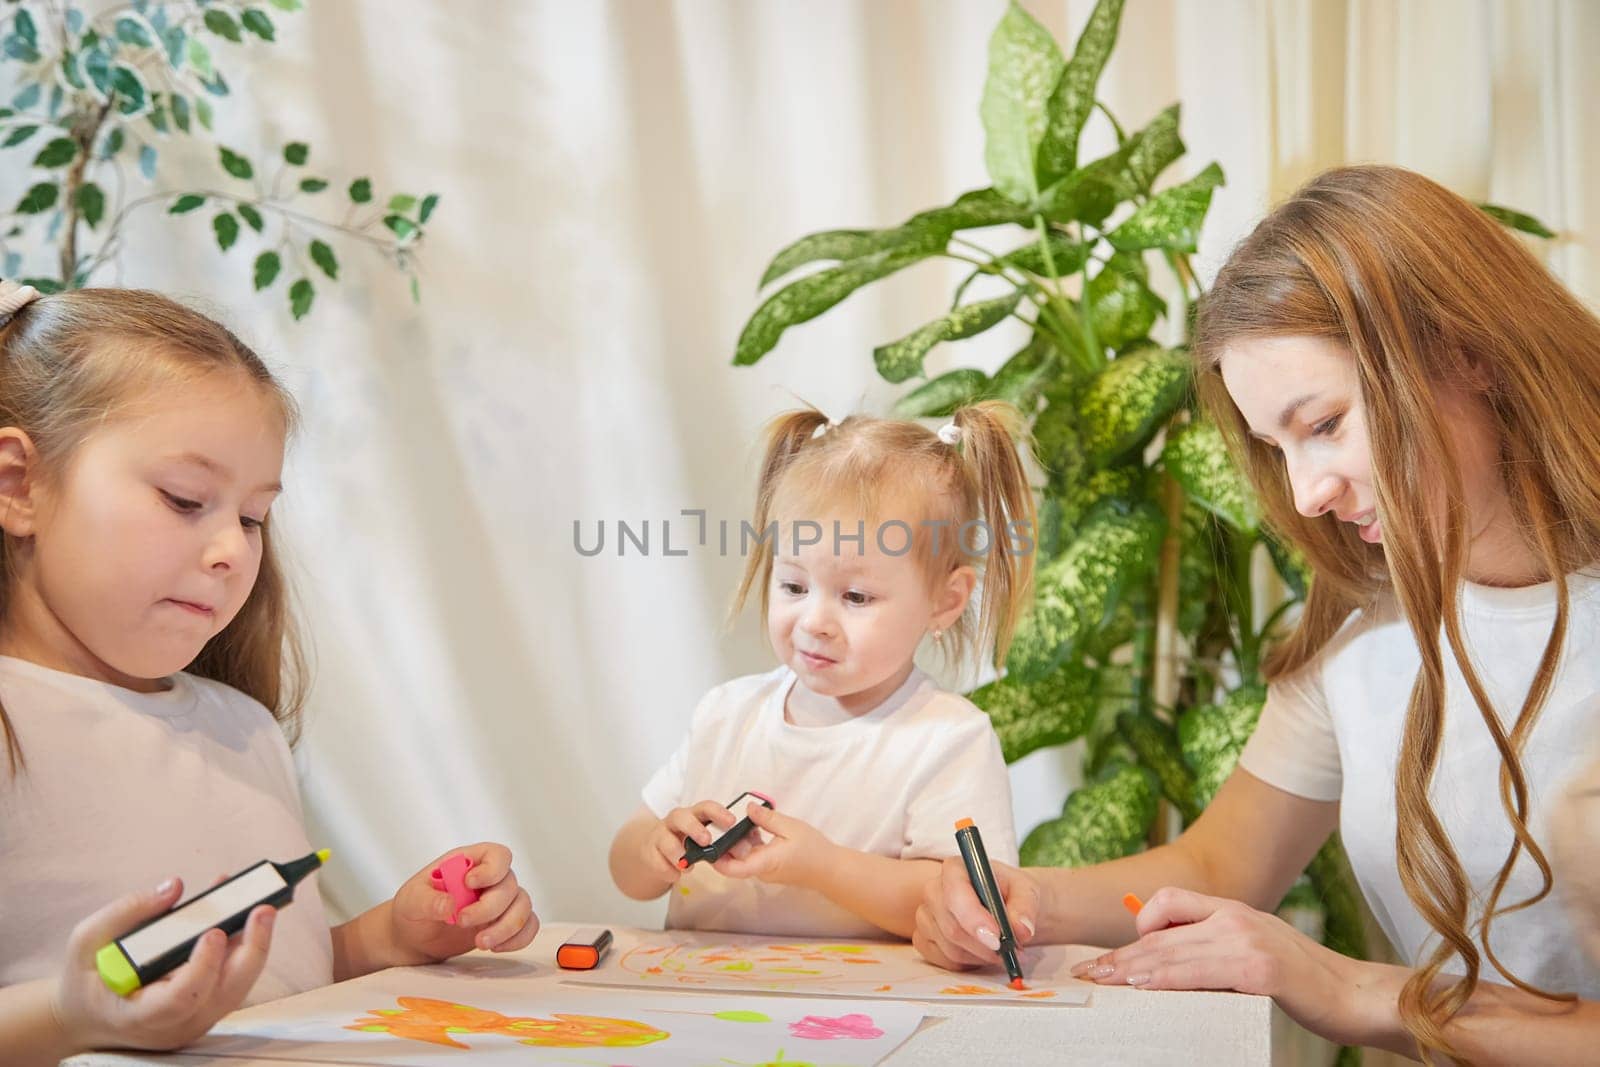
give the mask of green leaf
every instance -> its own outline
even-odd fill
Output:
[[[1038,182],[1042,188],[1075,169],[1079,136],[1094,106],[1096,85],[1113,48],[1124,0],[1099,0],[1077,42],[1073,56],[1066,64],[1048,101],[1046,128],[1037,153]]]
[[[403,213],[409,211],[417,205],[417,198],[407,194],[396,194],[390,198],[387,209],[391,212]]]
[[[1122,174],[1133,190],[1141,194],[1148,193],[1157,177],[1172,163],[1183,155],[1185,147],[1179,135],[1180,105],[1174,104],[1162,112],[1143,129],[1130,136],[1122,151],[1116,154],[1125,161]]]
[[[194,102],[195,113],[202,127],[208,131],[213,130],[213,112],[210,103],[202,98],[196,98]]]
[[[1087,468],[1081,437],[1078,430],[1074,396],[1070,395],[1072,382],[1048,381],[1042,393],[1048,398],[1048,404],[1035,420],[1033,428],[1037,456],[1053,487],[1073,486],[1082,479]]]
[[[124,63],[117,63],[111,69],[110,78],[111,86],[119,101],[116,108],[124,115],[134,115],[143,111],[148,104],[149,96],[142,76],[135,68]]]
[[[250,226],[252,230],[258,233],[262,232],[264,228],[264,221],[259,211],[250,204],[240,203],[236,207],[236,211],[243,220]]]
[[[230,213],[225,211],[216,215],[213,220],[213,229],[218,246],[223,251],[227,251],[236,241],[240,231],[239,221]]]
[[[1144,267],[1136,254],[1117,252],[1088,284],[1088,301],[1097,341],[1106,348],[1119,349],[1128,342],[1145,337],[1159,316],[1165,313],[1166,303],[1146,285]]]
[[[1146,502],[1126,511],[1106,505],[1096,509],[1084,522],[1077,536],[1037,575],[1034,608],[1017,629],[1008,660],[1012,676],[1024,682],[1040,679],[1072,657],[1082,642],[1108,621],[1126,584],[1141,579],[1155,563],[1165,523],[1159,510]]]
[[[1549,239],[1557,237],[1556,233],[1534,216],[1509,208],[1488,203],[1481,203],[1476,205],[1485,213],[1506,227],[1542,238]]]
[[[994,374],[988,395],[1015,404],[1025,415],[1032,414],[1037,405],[1037,400],[1047,382],[1056,374],[1059,364],[1056,348],[1046,336],[1036,332],[1027,344],[1004,363]]]
[[[91,229],[96,228],[104,216],[106,200],[104,192],[99,185],[93,182],[87,182],[78,188],[77,203],[82,217]]]
[[[139,167],[142,175],[148,181],[154,181],[157,171],[158,154],[153,146],[147,144],[141,146],[139,154]]]
[[[267,14],[257,9],[244,10],[241,17],[242,27],[265,41],[271,42],[275,40],[275,33],[273,23]]]
[[[1114,358],[1087,386],[1079,404],[1080,427],[1086,455],[1093,466],[1103,466],[1143,446],[1184,399],[1190,386],[1191,361],[1185,353],[1151,346]]]
[[[994,187],[1010,201],[1030,204],[1039,194],[1035,165],[1036,154],[1047,127],[1047,105],[1066,64],[1052,35],[1015,3],[1011,3],[990,39],[988,74],[979,110],[986,134],[985,162]]]
[[[20,214],[40,214],[56,205],[59,194],[59,187],[54,182],[41,182],[32,186],[19,202],[15,210]]]
[[[416,225],[409,220],[397,214],[389,214],[384,219],[384,225],[388,228],[403,242],[415,236],[418,231]]]
[[[302,0],[267,0],[271,5],[281,11],[292,13],[302,9]]]
[[[312,261],[331,279],[338,279],[338,264],[333,249],[327,244],[320,240],[313,240],[310,245],[309,251]]]
[[[230,89],[221,71],[214,71],[209,78],[201,79],[201,83],[208,93],[219,97],[228,95]]]
[[[1180,715],[1177,729],[1180,746],[1186,761],[1195,773],[1195,806],[1203,810],[1233,770],[1245,744],[1256,726],[1266,695],[1265,687],[1250,685],[1238,688],[1227,695],[1220,704],[1207,704],[1194,707]]]
[[[1218,427],[1208,419],[1198,419],[1170,433],[1162,452],[1162,464],[1191,498],[1238,531],[1253,535],[1258,529],[1260,518],[1254,495],[1245,477],[1234,464]]]
[[[292,165],[299,166],[305,165],[309,157],[309,146],[302,142],[292,142],[284,145],[283,155],[286,162]]]
[[[188,38],[186,33],[180,26],[172,26],[162,31],[162,39],[169,65],[175,70],[181,68],[187,55]]]
[[[12,147],[24,142],[33,136],[40,127],[36,125],[23,125],[15,128],[7,135],[0,147]]]
[[[13,32],[19,37],[31,44],[37,46],[37,29],[31,14],[27,9],[18,7],[13,22]]]
[[[1075,171],[1050,185],[1040,196],[1034,206],[1034,211],[1050,221],[1061,223],[1084,222],[1097,226],[1115,210],[1122,197],[1109,167],[1097,167],[1092,164]],[[1117,167],[1123,166],[1123,161],[1118,160]]]
[[[421,202],[418,218],[419,223],[426,224],[440,201],[440,194],[428,194]]]
[[[348,190],[349,198],[355,203],[366,203],[372,201],[372,186],[369,178],[358,178],[351,183]]]
[[[1081,867],[1105,862],[1138,852],[1143,847],[1157,811],[1157,789],[1149,771],[1120,760],[1112,760],[1098,781],[1074,791],[1067,799],[1062,816],[1042,824],[1029,833],[1021,845],[1021,863],[1026,866]]]
[[[221,165],[226,172],[236,178],[243,180],[252,179],[254,172],[252,164],[246,157],[236,153],[224,146],[219,146],[219,156]]]
[[[117,39],[127,45],[138,47],[154,47],[154,41],[143,23],[139,20],[129,16],[122,16],[115,21],[114,32]]]
[[[199,37],[191,37],[187,44],[187,58],[190,66],[203,78],[208,78],[213,74],[214,70],[209,49]]]
[[[34,158],[34,166],[50,169],[66,166],[76,158],[78,149],[77,143],[72,138],[58,137],[47,143]]]
[[[971,701],[988,714],[999,738],[1006,761],[1013,762],[1039,748],[1068,742],[1084,734],[1096,717],[1100,704],[1099,673],[1078,664],[1068,664],[1033,683],[1024,683],[1007,678],[985,685],[970,694]]]
[[[988,388],[989,378],[982,371],[972,368],[960,368],[941,375],[900,398],[892,409],[893,416],[899,418],[918,418],[947,416],[959,408],[981,398]]]
[[[293,318],[299,320],[309,313],[314,299],[314,287],[308,278],[301,278],[291,285],[289,296]]]
[[[1215,162],[1191,180],[1163,191],[1144,204],[1106,237],[1118,250],[1135,251],[1151,248],[1163,248],[1186,252],[1196,251],[1199,234],[1214,189],[1224,182],[1223,171]]]
[[[1276,571],[1297,599],[1305,599],[1313,578],[1311,569],[1302,552],[1291,544],[1269,535],[1262,538]]]
[[[203,205],[206,201],[206,197],[196,194],[185,194],[178,197],[169,208],[168,213],[174,215],[187,213]]]
[[[65,286],[58,280],[53,278],[35,277],[23,277],[18,280],[20,285],[31,286],[36,289],[42,294],[47,295],[64,291]]]
[[[222,9],[213,7],[206,11],[204,17],[204,25],[212,32],[232,42],[237,43],[241,42],[242,38],[239,24],[230,13]]]
[[[313,194],[320,192],[328,187],[328,181],[318,178],[306,178],[299,183],[299,187],[302,192]]]
[[[1186,823],[1198,816],[1200,809],[1194,805],[1194,774],[1185,762],[1173,726],[1145,712],[1124,711],[1116,716],[1117,731],[1139,759],[1140,764],[1153,772],[1163,794],[1181,813]]]
[[[842,265],[812,274],[791,283],[768,298],[748,320],[737,343],[734,364],[741,366],[754,364],[774,347],[786,328],[815,317],[837,304],[863,285],[889,275],[934,253],[941,246],[917,246],[893,249],[854,259]]]
[[[1336,833],[1331,835],[1309,864],[1306,872],[1324,913],[1323,945],[1342,954],[1360,960],[1367,959],[1365,928],[1360,893],[1339,837]]]
[[[944,341],[964,339],[987,330],[1005,319],[1016,306],[1022,296],[1019,290],[1009,294],[988,300],[965,305],[919,328],[902,339],[874,349],[874,360],[879,373],[885,380],[897,383],[923,373],[922,360],[932,347]]]
[[[1088,257],[1088,248],[1082,243],[1068,236],[1051,231],[1049,235],[1049,256],[1047,260],[1043,244],[1036,239],[1028,244],[1004,254],[1000,257],[1009,266],[1048,278],[1053,265],[1055,277],[1065,277],[1081,270]]]
[[[176,126],[183,132],[188,133],[191,129],[191,108],[188,98],[179,94],[173,94],[170,100],[172,115]]]
[[[846,262],[876,254],[914,247],[927,247],[940,252],[956,230],[1027,221],[1029,217],[1027,210],[1008,200],[993,189],[986,188],[967,192],[949,205],[918,213],[899,226],[875,230],[835,230],[812,234],[801,238],[779,252],[765,271],[760,283],[761,288],[801,266],[812,262],[832,260]]]
[[[410,291],[414,304],[420,304],[420,288],[418,278],[413,274],[410,279]]]
[[[253,276],[255,290],[260,291],[270,286],[279,274],[281,267],[281,261],[279,255],[271,250],[259,254],[254,261]]]

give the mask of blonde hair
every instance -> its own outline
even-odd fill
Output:
[[[768,426],[755,512],[756,530],[764,531],[783,514],[821,514],[831,505],[844,505],[871,522],[896,519],[911,527],[910,550],[933,589],[961,565],[981,556],[981,594],[976,611],[968,610],[947,634],[946,655],[960,665],[972,650],[992,647],[994,665],[1001,666],[1031,590],[1036,519],[1032,493],[1018,449],[1029,448],[1021,414],[1011,405],[994,400],[958,408],[952,419],[960,440],[953,445],[917,422],[855,414],[834,425],[817,409],[796,410],[777,417]],[[759,582],[762,614],[767,613],[774,552],[751,551],[732,611],[737,615]],[[971,552],[959,531],[981,522],[988,530],[982,553]],[[925,523],[942,523],[931,537],[917,532]],[[1027,538],[1011,536],[1020,528]]]
[[[241,374],[277,405],[287,432],[297,417],[293,401],[254,352],[222,325],[157,293],[133,290],[86,289],[39,297],[0,327],[0,425],[22,429],[34,443],[44,478],[65,470],[79,446],[132,402],[166,384],[218,373]],[[297,739],[305,687],[306,664],[293,619],[288,586],[275,550],[270,517],[261,526],[262,554],[257,579],[238,615],[204,647],[187,671],[236,688],[267,706],[292,742]],[[6,614],[15,577],[15,555],[9,534],[0,543],[0,619]],[[22,764],[22,751],[3,706],[0,719],[12,773]]]
[[[1266,661],[1269,678],[1306,668],[1348,616],[1392,589],[1414,635],[1421,663],[1411,694],[1396,774],[1397,862],[1406,894],[1441,940],[1407,982],[1398,1001],[1402,1019],[1426,1058],[1453,1052],[1443,1030],[1477,988],[1481,951],[1507,981],[1552,1000],[1569,997],[1530,986],[1502,966],[1488,938],[1493,920],[1541,901],[1553,887],[1550,865],[1528,828],[1528,785],[1520,756],[1550,690],[1569,621],[1567,575],[1600,560],[1600,441],[1600,324],[1525,248],[1477,207],[1421,175],[1391,166],[1338,168],[1318,176],[1265,218],[1231,255],[1199,309],[1196,332],[1200,392],[1258,492],[1270,527],[1302,548],[1315,574],[1299,625]],[[1383,547],[1362,543],[1353,527],[1328,514],[1309,519],[1297,513],[1281,456],[1254,437],[1221,383],[1219,359],[1237,341],[1278,335],[1331,339],[1351,352],[1360,383],[1383,533]],[[1496,714],[1463,640],[1457,597],[1468,557],[1462,470],[1437,398],[1441,385],[1468,386],[1479,394],[1499,438],[1499,469],[1519,530],[1556,591],[1557,613],[1541,660],[1509,734]],[[1500,799],[1515,837],[1474,930],[1468,928],[1473,889],[1428,796],[1443,737],[1445,665],[1439,640],[1442,631],[1500,755]],[[1525,901],[1500,904],[1514,865],[1524,851],[1541,871],[1542,887]],[[1467,974],[1461,979],[1439,979],[1450,956],[1459,956]]]

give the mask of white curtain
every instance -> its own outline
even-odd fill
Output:
[[[759,426],[802,398],[833,414],[884,408],[897,392],[873,375],[869,349],[933,317],[960,273],[931,264],[879,284],[790,335],[754,369],[728,363],[768,258],[792,238],[823,227],[888,225],[986,183],[978,107],[999,0],[488,2],[313,0],[306,14],[278,17],[279,44],[218,54],[235,92],[217,111],[223,142],[264,157],[291,139],[311,142],[311,172],[443,195],[424,251],[421,306],[378,261],[352,251],[303,324],[249,288],[248,250],[219,259],[203,212],[178,220],[152,213],[136,224],[121,279],[206,301],[279,366],[305,409],[280,509],[319,666],[300,758],[314,836],[336,855],[323,881],[338,914],[364,909],[449,845],[492,837],[507,842],[543,916],[654,924],[663,907],[626,902],[610,885],[606,849],[647,777],[679,741],[698,696],[718,681],[771,666],[754,616],[722,626],[741,560],[717,553],[716,522],[748,515]],[[1219,160],[1229,180],[1215,199],[1199,262],[1206,277],[1266,207],[1323,166],[1384,159],[1417,168],[1472,196],[1530,210],[1566,236],[1544,254],[1584,300],[1600,300],[1600,67],[1600,5],[1581,1],[1130,0],[1101,95],[1130,128],[1180,99],[1188,152],[1174,179]],[[1020,831],[1056,813],[1078,760],[1056,749],[1027,758],[1014,771]],[[1002,331],[934,352],[928,368],[998,364],[1018,338]],[[1031,1],[1026,6],[1070,48],[1091,4]],[[650,554],[617,555],[616,520],[650,524]],[[574,550],[574,522],[590,545],[604,520],[607,550],[589,559]],[[1097,121],[1082,152],[1107,151],[1112,133]],[[705,509],[712,533],[704,548],[685,509]],[[216,180],[209,159],[180,164]]]

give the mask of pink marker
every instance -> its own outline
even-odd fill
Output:
[[[448,893],[455,904],[455,910],[445,921],[449,924],[456,924],[460,911],[478,900],[480,893],[465,886],[465,875],[474,863],[467,855],[457,853],[447,858],[431,872],[430,882],[434,889]]]

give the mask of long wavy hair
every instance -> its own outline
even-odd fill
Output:
[[[229,330],[208,317],[154,292],[107,288],[64,292],[35,299],[0,328],[0,425],[21,428],[35,444],[43,478],[65,471],[78,447],[132,399],[173,382],[216,373],[240,374],[276,404],[288,432],[296,418],[295,404],[258,356]],[[297,740],[307,676],[306,661],[293,616],[289,587],[274,542],[270,516],[262,525],[262,554],[257,579],[238,615],[205,645],[186,671],[236,688],[268,707],[291,741]],[[0,538],[0,618],[4,618],[16,576],[15,544],[9,535]],[[13,775],[25,757],[4,708],[0,707],[0,728]]]
[[[1406,894],[1441,940],[1408,980],[1398,1002],[1403,1021],[1427,1059],[1452,1053],[1444,1028],[1476,989],[1482,956],[1519,989],[1559,1000],[1570,996],[1534,988],[1502,966],[1488,938],[1494,919],[1544,900],[1553,886],[1550,865],[1528,828],[1528,784],[1520,756],[1550,690],[1569,621],[1567,575],[1600,559],[1600,324],[1514,237],[1469,202],[1419,174],[1383,165],[1338,168],[1316,177],[1268,215],[1232,253],[1198,311],[1195,347],[1201,396],[1260,496],[1270,528],[1302,549],[1315,574],[1299,624],[1266,660],[1268,678],[1290,674],[1309,664],[1350,614],[1392,591],[1414,635],[1421,663],[1411,694],[1396,774],[1397,863]],[[1229,346],[1248,339],[1305,335],[1337,342],[1354,358],[1367,423],[1383,545],[1369,545],[1331,513],[1308,519],[1296,511],[1284,464],[1277,452],[1253,437],[1222,384],[1218,363]],[[1499,440],[1499,471],[1520,534],[1555,590],[1557,610],[1545,650],[1509,732],[1496,712],[1463,639],[1457,598],[1469,551],[1461,468],[1439,400],[1442,386],[1471,382]],[[1445,674],[1441,632],[1500,756],[1499,793],[1515,839],[1476,921],[1469,915],[1475,892],[1428,796],[1443,737]],[[1501,903],[1514,865],[1524,852],[1539,867],[1543,886],[1526,900]],[[1461,979],[1439,974],[1454,955],[1466,968]]]

